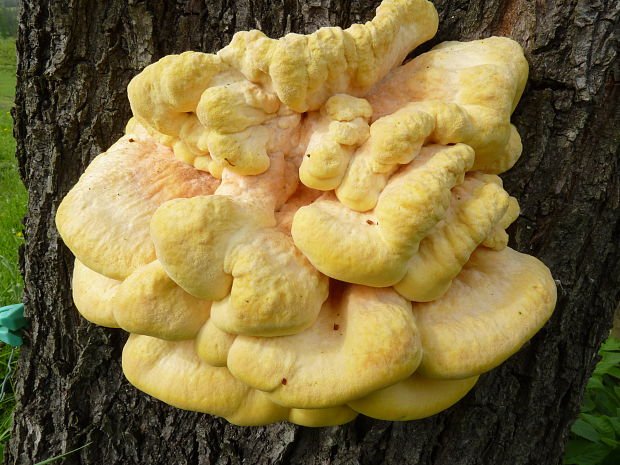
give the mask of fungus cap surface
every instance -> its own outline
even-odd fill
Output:
[[[350,209],[331,196],[322,197],[310,205],[300,208],[294,218],[291,232],[295,243],[319,271],[335,279],[369,286],[384,287],[396,284],[404,277],[409,259],[416,253],[420,242],[443,217],[446,213],[450,202],[450,189],[462,182],[465,171],[472,165],[474,153],[468,146],[460,144],[451,147],[435,146],[424,148],[422,154],[392,178],[382,192],[375,210],[361,213]]]
[[[501,186],[501,180],[496,176],[488,175],[482,176],[474,174],[467,177],[463,183],[453,188],[450,206],[446,215],[421,242],[417,253],[412,256],[408,264],[406,273],[402,280],[394,285],[395,289],[408,300],[420,302],[432,301],[441,297],[449,289],[452,282],[475,249],[489,238],[494,238],[510,224],[505,218],[514,219],[509,209],[513,205],[511,199]],[[498,251],[503,248],[498,239],[492,243]]]
[[[419,372],[427,377],[458,379],[477,375],[496,367],[514,353],[541,328],[551,315],[556,302],[556,288],[555,283],[547,267],[534,257],[507,248],[499,252],[480,247],[475,251],[448,291],[442,298],[426,303],[414,303],[413,308],[420,331],[424,353]]]
[[[91,270],[76,259],[74,269],[72,286],[75,305],[83,316],[91,322],[104,326],[124,329],[128,332],[152,336],[167,340],[182,340],[193,339],[210,316],[211,302],[195,298],[188,294],[169,278],[157,260],[139,268],[123,281],[113,280]]]
[[[114,315],[114,308],[110,303],[111,299],[115,294],[121,282],[104,276],[91,270],[76,259],[74,265],[72,281],[72,293],[74,304],[82,316],[88,320],[96,324],[107,327],[116,328],[120,327]]]
[[[195,170],[175,159],[170,148],[157,143],[150,136],[127,134],[105,152],[94,159],[81,177],[79,181],[61,202],[56,215],[56,225],[64,241],[78,259],[89,268],[112,279],[123,279],[139,267],[155,260],[155,250],[149,236],[149,221],[158,206],[170,199],[212,194],[220,183],[206,173]]]
[[[233,377],[225,367],[213,367],[202,361],[196,355],[191,341],[169,342],[156,338],[134,334],[130,336],[123,350],[123,371],[128,380],[141,390],[178,408],[207,413],[223,417],[233,424],[245,426],[262,425],[287,420],[301,425],[314,426],[329,426],[345,423],[355,418],[356,413],[347,406],[336,406],[332,408],[303,410],[286,408],[272,402],[265,394],[246,385]]]
[[[415,373],[410,377],[386,388],[374,392],[360,399],[349,402],[349,406],[358,412],[376,419],[395,421],[404,421],[422,419],[433,415],[448,408],[457,402],[471,390],[478,380],[478,376],[455,380],[441,380],[426,378]]]
[[[410,304],[391,289],[379,289],[352,285],[340,292],[333,292],[323,307],[316,322],[308,329],[295,335],[276,338],[257,338],[238,336],[233,343],[228,354],[228,366],[232,374],[245,383],[268,393],[268,397],[281,405],[308,408],[321,408],[342,404],[405,378],[416,370],[422,356],[418,334]]]

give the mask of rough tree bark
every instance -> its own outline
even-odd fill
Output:
[[[92,441],[90,446],[64,460],[64,464],[450,464],[560,464],[569,426],[578,412],[584,386],[595,363],[598,345],[607,336],[620,291],[620,188],[617,36],[620,6],[617,0],[435,0],[442,19],[437,41],[507,35],[524,45],[531,68],[529,84],[513,119],[524,140],[524,154],[518,165],[504,176],[509,192],[519,199],[523,212],[511,231],[513,248],[539,256],[552,270],[559,286],[559,302],[553,318],[523,350],[486,376],[464,400],[446,412],[423,421],[396,423],[361,418],[343,427],[312,429],[280,424],[258,428],[239,428],[209,416],[174,409],[137,391],[122,378],[119,360],[125,333],[88,324],[72,307],[69,284],[73,258],[58,237],[53,220],[57,205],[93,157],[110,145],[120,134],[129,114],[125,85],[142,67],[166,54],[188,50],[214,51],[225,45],[237,29],[259,28],[276,37],[290,31],[310,32],[323,25],[344,25],[371,18],[379,0],[236,0],[232,1],[170,0],[23,0],[18,39],[18,83],[14,119],[21,175],[30,193],[22,267],[25,277],[27,314],[33,327],[20,355],[13,437],[5,458],[7,464],[30,464]]]

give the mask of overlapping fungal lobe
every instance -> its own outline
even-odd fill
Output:
[[[156,256],[149,232],[151,216],[160,205],[171,199],[213,194],[220,182],[208,174],[194,169],[175,159],[170,148],[158,143],[143,132],[135,132],[123,137],[105,152],[94,159],[72,190],[67,194],[58,208],[56,216],[56,225],[64,241],[78,259],[89,268],[109,278],[122,280],[139,267],[155,260]]]
[[[151,232],[158,256],[171,278],[190,294],[202,299],[212,300],[211,319],[221,329],[230,333],[258,336],[281,336],[295,333],[312,325],[328,295],[327,278],[319,273],[295,246],[290,236],[278,228],[273,210],[281,203],[277,200],[281,190],[285,172],[276,173],[271,180],[271,171],[276,171],[276,161],[262,176],[264,183],[255,185],[246,183],[240,191],[223,182],[214,195],[175,200],[167,203],[157,210],[151,222]],[[286,198],[293,193],[286,192]]]
[[[507,248],[499,252],[480,247],[473,254],[446,294],[442,298],[426,303],[413,303],[413,310],[420,330],[424,354],[419,373],[434,378],[458,379],[478,375],[497,366],[514,353],[541,328],[551,315],[556,303],[556,287],[548,268],[534,257]]]
[[[121,281],[109,278],[98,273],[88,268],[77,259],[74,261],[74,267],[72,279],[72,293],[74,304],[82,316],[93,323],[103,326],[112,328],[116,328],[120,327],[114,315],[114,309],[110,302],[116,292]]]
[[[310,35],[289,34],[281,39],[271,39],[258,31],[244,31],[236,33],[230,44],[215,55],[192,52],[169,56],[149,66],[129,84],[128,91],[133,113],[147,128],[168,136],[178,158],[210,171],[217,178],[224,167],[241,174],[250,175],[260,174],[268,168],[270,159],[269,142],[275,128],[291,122],[302,113],[319,109],[328,98],[339,93],[361,95],[402,61],[411,50],[434,35],[438,24],[437,13],[431,3],[425,0],[386,0],[379,7],[375,18],[363,25],[356,24],[345,30],[337,27],[322,28]]]
[[[263,393],[244,384],[232,376],[226,367],[214,367],[200,360],[196,355],[191,341],[171,342],[152,337],[132,334],[123,349],[123,368],[125,375],[133,385],[172,405],[184,409],[214,414],[225,418],[232,423],[245,426],[260,425],[290,419],[301,425],[310,426],[330,426],[348,422],[355,418],[356,412],[344,405],[323,409],[294,409],[283,407],[273,402]]]
[[[58,208],[57,229],[76,257],[73,280],[75,306],[87,320],[131,333],[123,352],[123,369],[130,382],[143,391],[180,408],[215,414],[241,426],[287,421],[306,426],[338,425],[353,420],[358,413],[393,422],[423,418],[445,410],[468,393],[480,376],[516,352],[548,320],[555,303],[555,284],[547,268],[538,260],[508,248],[507,228],[519,215],[519,203],[505,191],[498,174],[510,168],[521,154],[520,136],[509,120],[527,79],[527,65],[520,46],[508,38],[442,43],[402,65],[407,53],[436,33],[437,13],[427,0],[384,0],[372,21],[345,29],[325,27],[308,36],[293,34],[274,40],[257,31],[240,32],[217,54],[190,52],[165,57],[141,71],[127,88],[133,114],[120,141],[95,159]]]
[[[401,421],[421,419],[431,416],[451,406],[467,394],[477,382],[478,376],[467,378],[451,380],[439,380],[424,377],[416,373],[408,378],[387,387],[376,391],[367,396],[350,402],[349,405],[356,411],[365,415],[382,420]]]
[[[423,134],[427,141],[442,144],[462,142],[470,146],[477,152],[473,169],[498,174],[512,167],[521,154],[522,148],[519,135],[514,125],[510,124],[510,116],[519,101],[527,80],[528,66],[520,46],[510,38],[492,37],[487,39],[468,42],[445,42],[396,69],[368,92],[366,97],[374,111],[373,119],[377,120],[398,111],[405,111],[425,130]]]
[[[227,359],[227,365],[234,376],[249,385],[266,392],[269,398],[282,405],[306,408],[321,408],[341,404],[396,382],[406,377],[418,367],[422,356],[418,332],[409,303],[391,289],[382,289],[348,285],[344,290],[333,292],[314,323],[309,329],[291,336],[275,338],[255,338],[238,336],[231,345]]]
[[[518,215],[518,203],[503,190],[500,178],[493,175],[483,175],[474,173],[467,175],[463,183],[452,189],[449,209],[443,219],[438,222],[430,232],[420,243],[418,250],[407,263],[407,269],[402,280],[395,284],[394,288],[402,295],[411,301],[426,302],[439,298],[449,289],[453,279],[457,276],[474,251],[480,244],[493,245],[500,250],[506,246],[502,242],[504,230],[514,219],[514,207]]]
[[[473,164],[474,152],[469,146],[460,144],[453,146],[433,146],[425,147],[422,154],[391,178],[388,184],[380,193],[375,209],[361,212],[350,209],[331,194],[325,195],[310,205],[300,208],[293,219],[292,234],[295,243],[319,271],[338,280],[371,286],[382,287],[390,286],[400,281],[405,274],[408,261],[418,249],[420,242],[446,213],[451,198],[451,189],[462,181],[465,173]]]
[[[299,177],[301,182],[308,187],[322,191],[328,191],[336,188],[341,182],[351,157],[355,149],[367,140],[370,134],[368,122],[372,114],[372,109],[366,100],[358,98],[345,94],[339,94],[329,98],[319,112],[310,113],[305,122],[305,132],[308,136],[304,155],[299,168]]]

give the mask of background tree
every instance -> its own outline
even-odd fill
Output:
[[[65,464],[314,464],[560,464],[569,426],[578,412],[584,386],[595,363],[596,349],[607,335],[620,293],[620,188],[617,37],[619,4],[616,0],[560,0],[553,2],[526,0],[435,0],[441,19],[439,34],[430,45],[449,39],[467,40],[495,35],[510,36],[522,44],[531,67],[529,84],[513,119],[524,140],[524,155],[516,167],[504,175],[508,191],[519,199],[523,214],[510,230],[512,247],[540,258],[552,269],[559,286],[558,306],[552,320],[521,352],[485,376],[464,400],[447,411],[423,421],[395,423],[363,418],[342,427],[311,429],[282,424],[256,428],[235,427],[211,416],[177,410],[134,390],[121,375],[120,358],[125,332],[97,327],[83,320],[72,306],[69,284],[73,258],[55,232],[54,217],[57,206],[92,158],[118,138],[130,114],[125,88],[132,76],[163,55],[187,50],[214,51],[227,44],[235,30],[259,28],[274,38],[290,31],[307,33],[327,24],[344,26],[371,18],[379,0],[275,0],[202,1],[198,0],[23,0],[18,33],[18,83],[14,119],[21,175],[30,194],[22,266],[25,278],[27,314],[33,325],[20,356],[13,437],[6,456],[6,464],[30,464],[92,441],[90,446],[64,460]]]

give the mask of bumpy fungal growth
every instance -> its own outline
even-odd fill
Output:
[[[384,0],[372,21],[343,30],[332,26],[306,36],[293,34],[274,40],[257,31],[240,32],[217,54],[190,52],[164,57],[138,74],[127,87],[133,115],[119,141],[94,160],[60,205],[56,217],[58,230],[75,257],[73,296],[79,312],[91,322],[131,332],[123,352],[123,369],[128,380],[138,388],[176,407],[218,415],[240,426],[286,421],[307,426],[339,425],[353,420],[358,413],[385,420],[412,420],[432,415],[453,405],[474,386],[480,374],[500,365],[540,329],[553,311],[557,292],[549,270],[538,260],[508,248],[507,228],[519,215],[518,202],[505,191],[498,174],[510,168],[521,154],[520,136],[509,120],[525,85],[528,67],[519,44],[505,38],[443,43],[403,64],[408,52],[435,34],[438,20],[434,7],[427,0]]]

